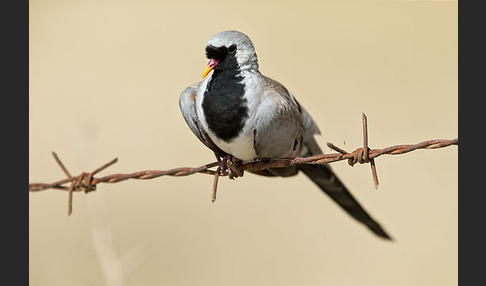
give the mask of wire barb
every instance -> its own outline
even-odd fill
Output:
[[[368,146],[368,132],[366,115],[363,112],[363,146],[350,153],[328,142],[327,146],[338,153],[326,154],[304,157],[282,158],[269,161],[267,160],[257,160],[241,164],[234,164],[230,160],[228,165],[232,172],[234,178],[243,176],[244,171],[255,172],[270,168],[280,168],[292,166],[300,164],[316,164],[331,163],[344,160],[348,160],[348,164],[352,166],[357,163],[364,164],[370,162],[375,188],[378,188],[379,183],[374,159],[382,155],[396,155],[403,154],[420,149],[435,149],[447,147],[453,145],[458,145],[458,138],[450,140],[440,139],[424,141],[413,145],[397,145],[379,149],[370,149]],[[142,180],[151,179],[163,176],[174,176],[179,177],[191,175],[198,173],[205,174],[213,176],[213,187],[211,199],[214,203],[216,197],[218,180],[220,176],[228,176],[230,175],[221,168],[220,160],[194,168],[185,167],[166,170],[155,170],[143,171],[127,174],[113,174],[99,178],[95,178],[94,176],[117,162],[116,158],[104,164],[100,167],[89,173],[84,172],[77,176],[73,177],[61,161],[55,152],[52,152],[53,157],[67,178],[50,184],[42,183],[33,183],[29,184],[29,192],[36,192],[51,189],[55,189],[68,191],[68,215],[72,214],[72,206],[73,192],[83,191],[86,193],[96,190],[97,184],[104,183],[115,183],[131,179],[137,179]],[[210,169],[216,167],[216,171]],[[69,187],[65,186],[69,183]]]
[[[214,175],[213,187],[212,198],[211,196],[211,201],[214,202],[216,201],[216,197],[218,182],[220,174],[221,168],[222,167],[218,166],[216,171]]]
[[[379,183],[376,169],[376,165],[374,159],[369,159],[368,135],[367,119],[366,114],[362,113],[363,123],[363,129],[364,149],[364,156],[363,161],[366,162],[370,162],[375,189],[378,189]]]

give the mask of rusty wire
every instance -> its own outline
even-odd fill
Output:
[[[337,153],[303,157],[284,158],[267,161],[254,161],[243,164],[237,167],[232,165],[228,160],[228,165],[237,173],[242,175],[244,171],[254,172],[270,168],[277,168],[288,167],[301,164],[314,164],[331,163],[343,160],[348,160],[348,164],[352,166],[357,163],[363,164],[370,163],[375,187],[377,189],[379,184],[374,159],[382,155],[394,155],[403,154],[420,149],[436,149],[458,144],[458,138],[450,140],[440,139],[424,141],[413,145],[397,145],[379,149],[369,149],[368,144],[367,117],[363,113],[363,146],[350,153],[331,143],[327,143],[328,147],[336,151]],[[116,158],[89,173],[84,172],[77,176],[72,176],[59,158],[55,152],[51,152],[55,160],[63,171],[67,178],[49,184],[43,183],[35,183],[29,184],[29,192],[36,192],[51,189],[55,189],[68,191],[68,214],[72,213],[72,193],[80,191],[88,192],[96,190],[97,184],[102,183],[115,183],[131,179],[147,180],[163,176],[174,176],[178,177],[192,175],[198,173],[214,175],[212,198],[215,202],[217,185],[219,176],[227,176],[228,174],[220,168],[220,162],[214,162],[206,164],[196,168],[184,167],[167,170],[149,170],[126,174],[113,174],[98,178],[93,177],[98,173],[117,162]],[[217,170],[210,170],[216,166]]]

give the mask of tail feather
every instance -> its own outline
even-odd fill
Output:
[[[298,167],[323,191],[328,195],[351,216],[368,227],[373,233],[382,238],[392,240],[392,239],[385,231],[363,208],[359,203],[346,188],[328,165],[319,165],[303,164]]]

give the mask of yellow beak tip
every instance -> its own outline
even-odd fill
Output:
[[[208,65],[207,65],[203,72],[203,79],[206,77],[213,68],[214,67],[212,67]]]

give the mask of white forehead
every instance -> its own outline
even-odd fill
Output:
[[[210,45],[216,47],[226,46],[227,47],[232,46],[230,45],[235,44],[238,46],[247,46],[247,48],[253,49],[253,44],[247,35],[244,34],[238,31],[232,30],[228,31],[224,31],[216,34],[209,40],[207,45],[209,46]]]

